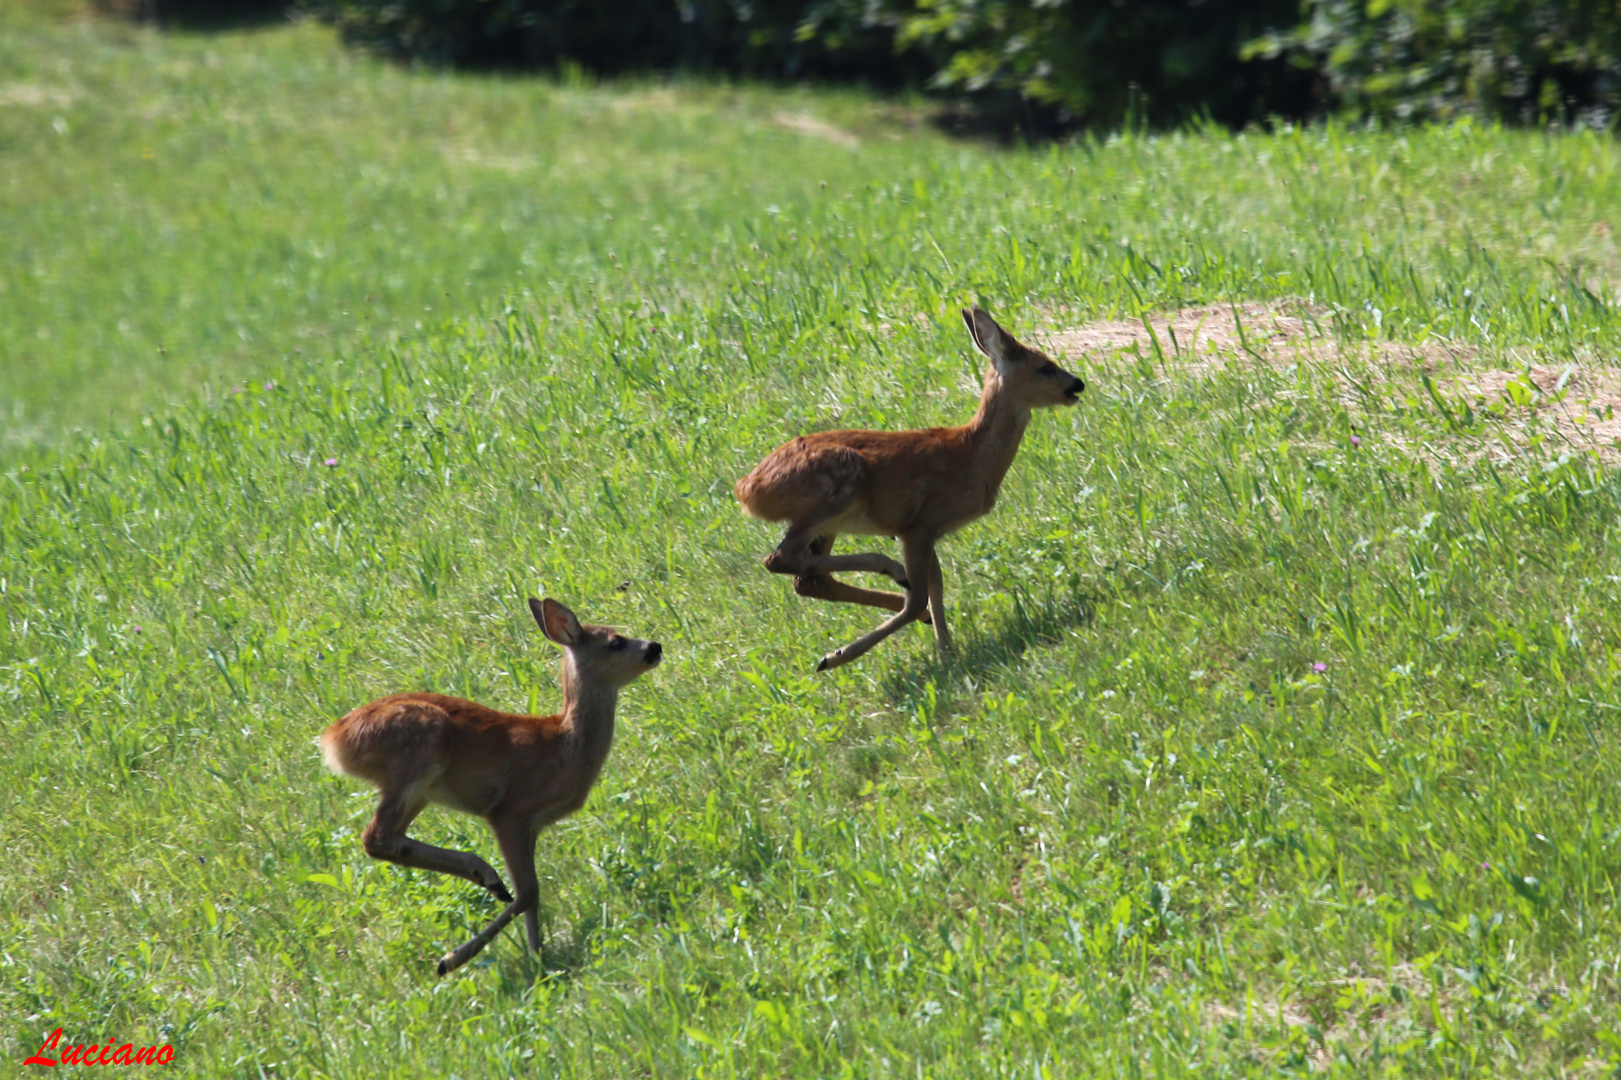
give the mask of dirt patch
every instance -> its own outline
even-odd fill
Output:
[[[1485,370],[1457,375],[1451,381],[1475,411],[1502,410],[1506,420],[1525,426],[1525,419],[1532,417],[1577,448],[1593,448],[1610,457],[1621,457],[1621,368],[1571,365],[1532,365],[1521,371]]]
[[[0,107],[65,107],[73,103],[76,97],[71,91],[25,83],[0,84]]]
[[[453,163],[470,165],[481,168],[514,173],[529,171],[538,167],[539,163],[536,159],[527,156],[494,154],[475,147],[446,145],[441,147],[441,152],[447,160]]]
[[[1285,346],[1302,343],[1312,337],[1326,340],[1326,332],[1317,324],[1316,313],[1305,307],[1281,302],[1272,304],[1250,304],[1188,308],[1130,321],[1096,321],[1046,336],[1044,346],[1070,356],[1086,352],[1139,352],[1144,355],[1155,355],[1156,348],[1165,355],[1201,363],[1203,359],[1223,354],[1242,354],[1251,349],[1281,360]]]
[[[1250,996],[1240,1002],[1207,1002],[1201,1010],[1203,1026],[1248,1041],[1250,1054],[1258,1061],[1278,1061],[1285,1049],[1276,1035],[1294,1035],[1294,1048],[1303,1049],[1315,1071],[1330,1069],[1342,1054],[1364,1062],[1371,1046],[1392,1045],[1412,1036],[1434,1037],[1437,1016],[1454,1025],[1473,1007],[1474,995],[1461,968],[1434,968],[1427,973],[1414,964],[1404,962],[1378,974],[1365,973],[1353,962],[1344,976],[1298,988],[1291,1004]],[[1534,1005],[1540,1011],[1573,999],[1568,985],[1556,980],[1504,978],[1496,993],[1505,1008]]]
[[[690,107],[691,103],[673,88],[665,86],[657,86],[638,92],[615,93],[608,96],[606,103],[611,110],[617,113],[627,113],[643,111],[666,113],[675,113]]]
[[[1430,386],[1463,428],[1477,432],[1456,437],[1462,457],[1504,460],[1541,439],[1564,449],[1595,452],[1610,461],[1621,461],[1621,368],[1590,362],[1545,363],[1507,351],[1496,363],[1519,361],[1516,367],[1494,367],[1472,346],[1435,339],[1420,344],[1349,339],[1334,332],[1333,312],[1297,301],[1186,308],[1130,321],[1096,321],[1039,335],[1043,347],[1084,369],[1083,356],[1111,360],[1124,354],[1150,358],[1167,379],[1211,377],[1230,366],[1312,364],[1335,379],[1341,403],[1354,412],[1366,412],[1367,396],[1430,401]]]
[[[1080,352],[1129,353],[1178,360],[1180,370],[1200,373],[1223,366],[1228,360],[1245,358],[1268,364],[1290,363],[1312,358],[1327,359],[1345,354],[1384,360],[1419,361],[1428,364],[1471,361],[1477,354],[1475,348],[1434,338],[1422,344],[1375,341],[1348,344],[1334,332],[1334,311],[1294,299],[1271,302],[1204,306],[1150,314],[1146,318],[1127,321],[1097,321],[1047,334],[1042,344],[1072,357]]]
[[[793,113],[779,112],[772,118],[777,125],[810,137],[823,139],[850,149],[858,148],[861,142],[855,135],[806,113]]]
[[[1305,993],[1316,1002],[1317,1019],[1308,1014],[1304,998],[1297,1005],[1250,998],[1241,1007],[1217,1002],[1208,1003],[1203,1010],[1205,1026],[1245,1030],[1253,1037],[1269,1032],[1296,1029],[1307,1036],[1308,1055],[1315,1069],[1328,1069],[1339,1049],[1364,1043],[1396,1030],[1418,1028],[1405,1002],[1423,1002],[1441,1006],[1449,1013],[1469,997],[1456,987],[1439,989],[1412,964],[1400,964],[1383,976],[1361,974],[1355,970],[1346,977],[1317,984]],[[1268,1055],[1259,1041],[1251,1049],[1259,1059]]]

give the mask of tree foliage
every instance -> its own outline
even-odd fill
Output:
[[[1621,95],[1621,3],[1609,0],[1305,0],[1302,23],[1289,31],[1267,35],[1250,45],[1244,54],[1256,57],[1290,56],[1300,68],[1322,73],[1333,102],[1346,112],[1392,119],[1442,119],[1465,114],[1512,122],[1560,121],[1608,125]]]
[[[556,67],[570,64],[603,75],[643,69],[709,70],[770,77],[864,77],[886,83],[917,74],[892,48],[893,34],[849,0],[807,4],[804,0],[314,0],[306,6],[337,26],[349,41],[398,57],[466,67]]]
[[[908,0],[892,4],[898,43],[923,47],[938,64],[931,83],[938,88],[970,93],[1007,89],[1085,122],[1111,125],[1133,118],[1156,124],[1173,123],[1201,113],[1237,126],[1276,113],[1297,113],[1309,108],[1309,76],[1270,57],[1242,58],[1239,51],[1249,40],[1293,21],[1297,0],[1157,0],[1151,3],[1116,0]]]
[[[1161,126],[1204,115],[1232,126],[1276,116],[1298,118],[1335,111],[1400,120],[1470,115],[1521,122],[1551,119],[1607,124],[1621,94],[1621,0],[308,0],[351,41],[399,57],[466,66],[576,66],[605,74],[635,69],[704,70],[770,77],[856,77],[885,85],[912,84],[983,103],[1016,101],[1067,124],[1112,126],[1133,120]]]

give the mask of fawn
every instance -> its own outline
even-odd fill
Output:
[[[952,651],[943,602],[943,578],[935,544],[944,536],[991,511],[1034,408],[1076,404],[1085,383],[1036,350],[1020,343],[977,306],[962,313],[975,346],[990,359],[977,411],[965,426],[898,432],[839,430],[800,436],[773,451],[736,485],[733,493],[750,516],[788,524],[787,533],[763,563],[770,572],[794,575],[794,591],[802,596],[872,606],[898,612],[871,632],[820,659],[817,672],[847,664],[911,621],[931,621],[942,660]],[[880,553],[832,555],[833,543],[840,533],[887,535],[901,540],[904,565]],[[885,574],[905,590],[905,595],[859,588],[834,579],[832,571],[860,571]]]
[[[620,689],[660,663],[663,649],[659,642],[624,638],[606,626],[582,626],[572,612],[558,601],[529,599],[530,609],[545,636],[566,650],[562,662],[563,712],[543,717],[503,713],[466,700],[429,693],[405,693],[382,698],[354,710],[327,728],[320,738],[324,759],[332,770],[368,781],[380,790],[380,803],[362,838],[365,852],[373,858],[466,878],[509,904],[488,926],[438,962],[438,973],[445,976],[478,954],[516,915],[524,915],[530,949],[540,951],[535,843],[540,830],[582,806],[608,754],[614,734],[615,710]],[[405,831],[429,802],[484,818],[496,835],[517,895],[510,894],[495,869],[474,854],[437,847],[408,838]]]

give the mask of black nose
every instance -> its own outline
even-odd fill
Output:
[[[662,645],[658,642],[650,642],[647,648],[644,656],[645,662],[651,665],[660,662],[662,655]]]
[[[1084,381],[1077,377],[1068,392],[1068,393],[1077,395],[1084,391],[1085,387]]]

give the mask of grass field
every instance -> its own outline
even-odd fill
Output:
[[[576,85],[402,72],[344,55],[313,27],[195,38],[18,22],[0,37],[1,392],[13,402],[0,456],[0,838],[0,1010],[18,1063],[58,1026],[72,1042],[173,1043],[180,1075],[213,1077],[738,1076],[1611,1076],[1621,1071],[1621,481],[1613,442],[1621,153],[1609,138],[1484,130],[1205,132],[998,152],[911,127],[912,107],[838,94],[686,84]],[[523,609],[532,593],[665,644],[666,664],[624,694],[617,746],[586,809],[540,837],[545,955],[529,957],[511,930],[461,975],[437,980],[433,961],[496,910],[474,886],[371,862],[358,845],[372,795],[322,770],[313,737],[336,715],[383,692],[431,688],[517,709],[556,705],[555,656]],[[1089,380],[1080,408],[1037,415],[994,514],[942,545],[959,659],[938,663],[926,628],[900,633],[857,664],[815,677],[815,659],[874,623],[871,611],[810,603],[758,567],[776,534],[737,513],[730,484],[783,438],[812,428],[956,423],[970,414],[978,370],[955,311],[977,299]],[[494,856],[481,824],[430,810],[415,835]],[[1142,315],[1203,305],[1191,325]]]
[[[15,27],[0,40],[0,210],[7,232],[0,291],[0,413],[10,442],[71,425],[133,420],[143,406],[189,399],[200,384],[219,394],[247,375],[333,354],[354,342],[487,306],[509,288],[583,287],[612,268],[620,252],[656,250],[650,228],[699,240],[734,232],[767,206],[802,197],[820,181],[858,187],[916,161],[916,147],[896,142],[897,124],[854,154],[847,145],[877,123],[877,112],[858,97],[696,86],[677,92],[652,84],[626,89],[419,74],[357,61],[310,26],[242,36],[169,36],[102,22],[62,27]],[[695,267],[687,288],[706,288]]]

